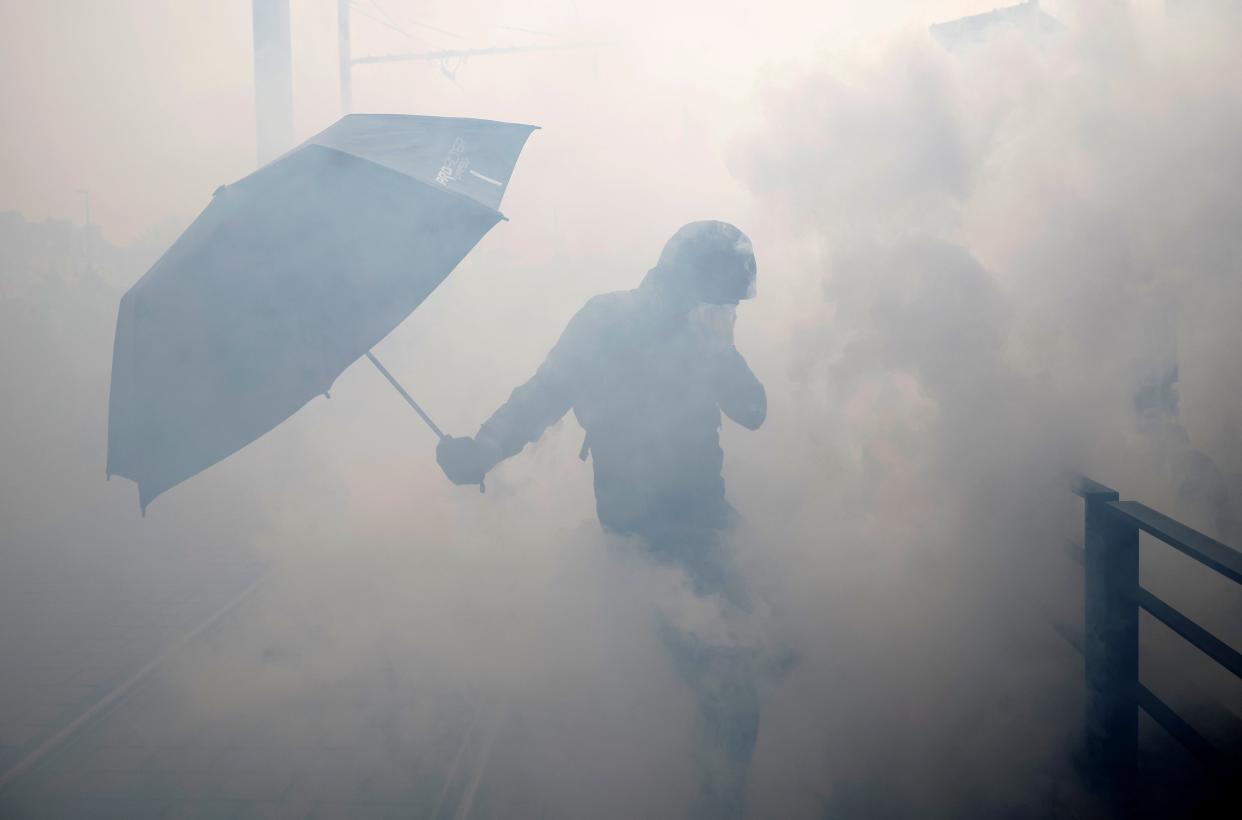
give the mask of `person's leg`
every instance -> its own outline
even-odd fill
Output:
[[[744,813],[746,784],[750,761],[757,740],[759,721],[759,698],[751,673],[749,661],[713,652],[697,685],[698,704],[696,726],[698,755],[699,787],[691,814],[695,818],[741,818]]]
[[[685,624],[670,610],[657,614],[659,630],[680,674],[696,697],[694,751],[698,784],[690,815],[697,820],[735,820],[744,816],[745,791],[750,760],[757,740],[760,712],[758,685],[758,650],[744,637],[740,622],[748,618],[751,608],[749,588],[732,560],[721,534],[737,515],[722,501],[711,514],[696,518],[689,527],[684,521],[647,520],[626,534],[639,535],[649,557],[660,564],[676,566],[686,573],[692,594],[718,613],[713,623]]]
[[[743,817],[747,772],[758,734],[759,716],[759,699],[755,677],[753,652],[747,647],[712,644],[661,619],[661,632],[682,677],[695,693],[696,702],[694,750],[698,785],[690,816],[694,818],[729,820]]]

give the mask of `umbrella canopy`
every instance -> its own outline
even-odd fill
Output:
[[[114,347],[109,413],[108,473],[137,481],[142,509],[159,494],[245,446],[284,420],[315,396],[326,393],[340,373],[396,327],[432,292],[491,227],[504,218],[497,210],[521,150],[534,126],[468,119],[389,115],[351,115],[235,184],[219,188],[207,208],[121,300]]]

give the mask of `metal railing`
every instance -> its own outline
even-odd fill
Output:
[[[1088,759],[1102,784],[1122,794],[1131,793],[1137,768],[1138,742],[1138,710],[1142,710],[1200,760],[1219,773],[1224,773],[1225,756],[1139,680],[1139,610],[1144,610],[1237,677],[1242,678],[1242,654],[1139,584],[1139,533],[1145,532],[1225,577],[1242,584],[1242,553],[1135,501],[1121,501],[1117,491],[1079,475],[1075,481],[1074,492],[1085,500],[1084,547],[1068,544],[1070,555],[1085,568],[1085,614],[1082,638],[1073,641],[1084,655],[1087,695],[1085,728]]]

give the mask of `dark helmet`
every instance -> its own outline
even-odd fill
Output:
[[[656,267],[648,276],[648,280],[663,288],[676,292],[689,302],[698,303],[733,304],[755,296],[756,263],[750,240],[743,232],[729,223],[711,220],[689,223],[678,230],[665,245]]]

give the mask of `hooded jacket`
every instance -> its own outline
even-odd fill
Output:
[[[722,413],[748,429],[757,429],[766,417],[766,392],[730,339],[707,340],[690,319],[691,310],[704,300],[695,295],[688,268],[676,269],[663,258],[637,289],[593,296],[574,316],[532,379],[515,389],[509,398],[481,427],[475,436],[488,467],[518,452],[571,410],[585,431],[594,466],[594,483],[599,521],[609,530],[646,536],[650,542],[684,541],[687,536],[715,531],[727,526],[734,513],[725,499],[719,431]]]

